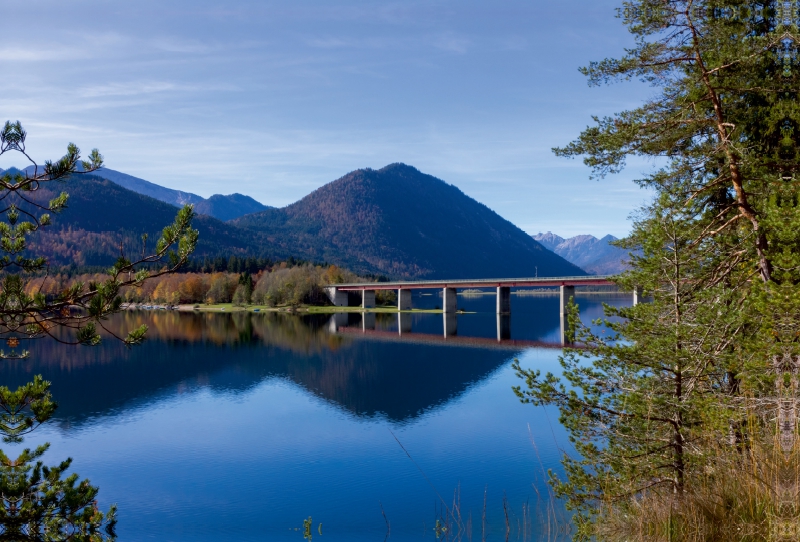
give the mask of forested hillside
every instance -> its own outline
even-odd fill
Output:
[[[404,164],[393,164],[379,170],[365,169],[355,171],[318,189],[298,202],[281,209],[272,209],[233,220],[231,224],[248,230],[265,245],[276,246],[308,260],[333,262],[359,273],[376,272],[395,277],[412,278],[417,277],[466,278],[470,277],[584,275],[584,271],[544,248],[529,235],[482,204],[467,196],[456,187]]]
[[[128,254],[141,252],[142,246],[141,234],[149,235],[151,250],[161,229],[173,221],[177,210],[174,206],[128,190],[108,180],[91,175],[80,175],[59,186],[43,188],[36,196],[45,200],[54,197],[62,190],[69,192],[68,209],[53,217],[53,226],[44,229],[32,242],[32,248],[46,256],[56,265],[69,263],[81,266],[107,265],[120,255],[120,244]],[[201,235],[195,257],[226,255],[282,257],[284,253],[272,253],[265,245],[253,244],[246,233],[235,227],[207,216],[198,216],[194,223]]]
[[[194,204],[196,213],[209,216],[224,221],[239,217],[247,214],[264,210],[269,207],[248,196],[236,193],[228,195],[215,194],[207,199],[193,193],[170,189],[140,178],[104,167],[93,173],[94,176],[109,180],[122,187],[141,195],[147,196],[165,203],[178,207],[188,204]],[[32,173],[32,165],[25,170]]]

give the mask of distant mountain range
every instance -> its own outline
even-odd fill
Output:
[[[380,170],[360,169],[322,187],[292,205],[279,209],[265,207],[244,195],[214,196],[205,200],[194,194],[172,190],[105,168],[96,174],[77,175],[63,185],[45,186],[36,196],[45,201],[64,189],[70,194],[68,209],[54,217],[54,226],[33,237],[31,245],[56,264],[107,265],[119,256],[121,246],[130,255],[141,251],[141,233],[148,233],[151,247],[163,227],[174,219],[176,204],[193,203],[202,214],[195,223],[201,235],[195,258],[241,256],[267,257],[276,260],[292,257],[313,262],[336,264],[362,274],[376,274],[394,278],[474,278],[585,275],[581,268],[549,250],[519,228],[448,183],[403,164],[393,164]],[[261,211],[242,215],[257,205]]]
[[[195,212],[226,221],[248,214],[271,208],[262,204],[251,197],[236,193],[229,195],[213,195],[207,199],[192,193],[170,189],[142,179],[104,167],[92,173],[95,176],[106,179],[129,190],[178,207],[188,204],[195,204]],[[32,172],[34,166],[28,166],[25,171]]]
[[[591,235],[581,235],[565,239],[548,231],[533,236],[534,239],[550,250],[586,271],[593,274],[604,275],[623,273],[628,267],[627,262],[629,258],[628,251],[611,245],[617,238],[611,235],[607,235],[599,239]]]

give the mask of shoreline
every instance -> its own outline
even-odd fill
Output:
[[[346,312],[359,313],[363,312],[370,313],[415,313],[419,314],[426,313],[441,314],[443,309],[415,309],[399,311],[394,307],[383,306],[365,309],[361,307],[344,307],[303,305],[295,307],[271,307],[263,305],[234,306],[233,304],[194,304],[168,305],[160,304],[123,304],[121,308],[124,311],[142,311],[193,312],[234,313],[260,313],[317,314],[330,314]],[[467,314],[471,311],[457,311],[458,314]]]

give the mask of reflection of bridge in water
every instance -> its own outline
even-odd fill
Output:
[[[443,345],[464,347],[495,348],[514,350],[529,348],[555,348],[559,349],[563,347],[561,343],[527,340],[515,340],[508,338],[467,337],[455,335],[446,336],[428,333],[398,332],[344,326],[337,328],[336,333],[356,337],[361,336],[391,342],[407,342],[413,344],[422,344]]]
[[[325,288],[327,295],[335,306],[349,306],[354,293],[360,300],[360,307],[365,310],[376,307],[375,294],[377,290],[393,290],[397,292],[398,328],[398,335],[410,332],[411,320],[409,314],[402,311],[412,311],[412,302],[411,291],[420,289],[442,289],[443,338],[456,337],[457,325],[456,314],[457,310],[456,297],[458,289],[496,289],[497,341],[510,340],[510,325],[508,317],[511,311],[511,288],[549,288],[558,287],[560,295],[560,328],[561,344],[571,343],[567,322],[568,305],[575,299],[575,287],[584,286],[613,285],[612,276],[580,276],[578,277],[549,277],[537,278],[434,280],[373,283],[355,283],[330,285]],[[374,330],[374,313],[370,321],[369,313],[365,312],[362,321],[362,331]],[[341,326],[346,325],[346,318],[334,316],[331,320],[331,331],[336,332]],[[632,292],[634,306],[642,300],[642,289],[637,287]]]
[[[412,332],[412,312],[397,312],[397,331],[376,329],[376,313],[364,312],[361,316],[360,325],[352,326],[349,322],[349,313],[335,313],[329,321],[329,330],[333,333],[367,337],[386,340],[426,344],[446,344],[456,346],[486,347],[515,349],[536,347],[543,348],[560,348],[571,341],[567,333],[562,319],[560,342],[551,342],[528,340],[515,340],[511,338],[510,314],[496,314],[496,338],[465,336],[457,335],[457,313],[443,313],[443,334]]]

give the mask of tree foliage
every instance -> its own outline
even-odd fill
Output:
[[[101,329],[131,346],[142,341],[147,328],[143,325],[120,337],[105,327],[105,318],[120,309],[122,301],[120,294],[123,288],[142,284],[146,279],[177,271],[196,247],[198,232],[190,227],[194,213],[190,205],[179,210],[173,223],[164,227],[152,250],[130,258],[121,250],[117,260],[101,281],[75,282],[51,297],[31,285],[34,275],[49,274],[48,263],[44,257],[29,253],[29,236],[54,223],[52,216],[69,208],[68,194],[63,192],[45,202],[36,195],[43,187],[78,181],[81,174],[95,171],[103,166],[103,158],[95,148],[84,161],[77,146],[69,144],[65,155],[58,160],[37,164],[26,152],[27,134],[19,122],[7,122],[0,132],[0,154],[19,152],[32,164],[26,171],[8,170],[0,174],[0,247],[0,338],[10,350],[0,352],[0,358],[26,358],[29,351],[19,348],[24,342],[48,337],[70,345],[97,345],[101,340]],[[68,474],[71,458],[49,467],[41,459],[49,445],[45,444],[34,449],[25,449],[14,458],[0,450],[0,540],[19,541],[98,541],[115,539],[116,508],[103,513],[98,510],[96,500],[98,489],[87,480],[80,481],[77,474]],[[49,383],[39,377],[13,391],[0,385],[0,431],[6,444],[20,444],[28,433],[52,417],[57,407],[50,394]]]
[[[625,318],[622,323],[610,324],[616,334],[610,338],[594,336],[576,320],[580,339],[591,348],[566,352],[561,377],[517,368],[527,387],[515,389],[524,401],[558,404],[579,456],[565,459],[566,478],[554,481],[571,505],[589,515],[599,502],[623,503],[655,494],[687,495],[714,469],[720,458],[709,451],[723,441],[737,454],[757,439],[772,440],[777,433],[795,443],[797,417],[781,418],[781,403],[775,392],[776,375],[790,382],[800,364],[797,336],[800,301],[800,216],[798,212],[798,143],[800,128],[797,2],[726,0],[639,0],[623,2],[620,16],[637,43],[620,58],[597,61],[582,70],[592,85],[636,78],[653,86],[653,98],[637,108],[598,118],[571,143],[554,151],[562,157],[581,156],[597,178],[620,171],[630,155],[655,159],[659,166],[637,183],[654,191],[655,197],[635,218],[632,233],[621,245],[640,250],[632,255],[633,270],[617,278],[623,287],[641,286],[654,302],[607,313]]]

